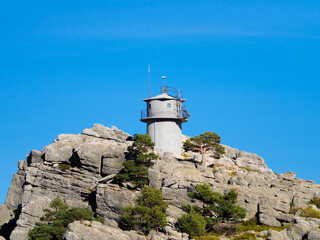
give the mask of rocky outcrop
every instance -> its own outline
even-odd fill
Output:
[[[104,226],[97,222],[82,224],[78,222],[70,224],[64,239],[146,239],[137,232],[125,232],[120,230],[117,225],[121,211],[125,206],[132,205],[140,191],[130,189],[129,183],[121,187],[112,183],[114,175],[120,171],[125,160],[125,153],[127,148],[132,142],[132,136],[114,127],[108,128],[96,123],[93,128],[83,130],[82,134],[62,134],[57,137],[52,144],[45,147],[40,151],[32,150],[27,156],[25,161],[19,161],[17,173],[13,177],[6,200],[5,207],[10,212],[19,209],[21,213],[17,217],[16,225],[9,238],[22,240],[27,239],[27,233],[43,215],[43,211],[55,197],[59,196],[70,206],[90,208],[98,215],[106,219]],[[311,198],[315,196],[320,196],[320,186],[312,181],[297,179],[294,173],[289,172],[278,175],[268,168],[262,158],[257,155],[225,146],[226,153],[219,159],[215,159],[212,152],[207,154],[207,166],[201,166],[201,157],[199,153],[186,152],[180,157],[157,150],[158,158],[149,169],[149,185],[155,188],[162,189],[164,199],[169,202],[168,215],[168,224],[163,233],[150,232],[149,239],[187,239],[188,237],[176,231],[175,226],[178,217],[184,214],[181,208],[181,204],[193,204],[187,193],[194,190],[196,185],[205,183],[210,185],[213,190],[222,193],[235,189],[239,194],[237,204],[245,208],[247,212],[247,219],[256,216],[260,223],[272,226],[279,226],[287,224],[294,224],[281,232],[270,230],[263,233],[269,239],[319,239],[319,220],[304,218],[289,213],[290,204],[303,208],[307,207]],[[117,238],[113,236],[122,236]]]
[[[6,205],[0,205],[0,226],[4,225],[3,224],[7,223],[12,219],[14,214],[12,213],[14,212],[10,211]]]
[[[100,124],[94,124],[93,128],[89,129],[84,129],[82,133],[84,135],[92,136],[98,138],[113,140],[117,141],[118,142],[124,142],[132,139],[132,138],[129,134],[125,133],[114,126],[112,126],[109,130],[109,128],[104,126]]]
[[[76,221],[68,225],[67,231],[64,236],[63,240],[93,240],[91,239],[100,240],[148,240],[146,239],[155,240],[189,240],[188,235],[176,232],[176,231],[169,227],[165,227],[165,233],[158,232],[154,231],[151,231],[148,236],[145,236],[141,233],[134,231],[123,231],[117,227],[113,227],[105,225],[103,225],[99,222],[94,222],[84,221],[82,222]]]
[[[81,222],[77,221],[69,224],[67,231],[64,236],[63,240],[90,240],[94,239],[99,240],[146,240],[145,236],[140,235],[133,231],[123,231],[119,228],[103,225],[99,222],[93,221],[94,222],[85,221]]]
[[[103,159],[120,159],[123,155],[130,141],[124,141],[124,139],[130,139],[127,134],[115,128],[105,128],[104,132],[113,137],[113,140],[108,139],[103,136],[95,137],[84,134],[83,135],[63,134],[59,135],[53,143],[43,148],[42,152],[37,151],[33,151],[26,157],[26,161],[19,161],[19,171],[14,175],[6,200],[6,204],[10,210],[15,210],[21,207],[21,213],[17,222],[17,226],[11,234],[11,239],[27,239],[27,232],[30,230],[43,214],[42,208],[47,208],[49,204],[55,197],[60,196],[69,206],[86,207],[96,208],[96,189],[100,179],[106,174],[102,172],[103,166]],[[112,169],[113,172],[120,170],[121,166],[116,164]],[[101,132],[102,125],[95,124],[94,130],[98,128]],[[60,164],[64,164],[65,168]]]
[[[121,211],[125,206],[134,205],[134,200],[137,196],[137,191],[133,191],[126,189],[120,189],[119,186],[111,184],[98,184],[97,188],[96,199],[97,208],[96,211],[99,215],[109,220],[105,223],[111,226],[117,226],[117,222],[119,218]]]
[[[21,207],[23,192],[23,186],[25,182],[25,173],[24,169],[26,164],[24,164],[24,161],[19,161],[18,164],[18,169],[17,173],[13,176],[9,190],[5,201],[5,205],[12,211],[13,211],[20,208]]]

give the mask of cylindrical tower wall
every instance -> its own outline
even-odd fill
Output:
[[[147,132],[152,139],[152,140],[155,144],[155,146],[165,152],[171,152],[177,155],[181,155],[181,131],[182,133],[181,126],[181,121],[177,120],[155,120],[157,121],[152,120],[147,123]]]
[[[181,102],[175,99],[167,99],[165,100],[153,100],[147,103],[147,116],[150,117],[180,117],[181,106]]]

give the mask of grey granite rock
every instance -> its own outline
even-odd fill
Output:
[[[120,130],[113,126],[111,129],[100,124],[94,124],[93,128],[89,129],[84,129],[82,133],[82,134],[99,138],[115,140],[120,142],[124,142],[128,140],[131,136],[128,134]]]
[[[318,229],[313,229],[315,230],[310,230],[308,233],[308,240],[320,240],[320,230]]]
[[[21,206],[22,200],[23,190],[23,186],[25,182],[25,174],[24,170],[20,170],[20,168],[14,176],[13,176],[9,190],[5,201],[5,205],[12,211],[16,210],[17,209]]]
[[[286,232],[281,232],[273,230],[267,230],[267,240],[290,240],[290,239],[286,234]]]
[[[67,144],[64,142],[57,142],[43,148],[42,152],[43,152],[45,160],[45,161],[49,162],[54,163],[68,162],[72,156],[73,154],[73,145],[71,144]]]
[[[308,227],[304,225],[300,224],[296,224],[287,228],[287,234],[289,238],[289,239],[296,240],[306,239],[308,234]]]
[[[36,150],[31,150],[31,151],[26,157],[27,166],[29,166],[35,164],[41,164],[43,163],[42,154],[40,151]]]
[[[103,217],[108,220],[106,224],[113,226],[117,226],[117,222],[119,219],[121,211],[125,206],[134,205],[134,201],[139,193],[135,190],[122,189],[118,187],[114,188],[106,184],[98,184],[97,189],[96,200],[97,208],[96,210],[97,214]]]
[[[9,209],[6,205],[2,204],[0,204],[0,226],[2,226],[4,224],[9,222],[14,216],[13,212],[9,210]]]
[[[108,128],[96,123],[91,129],[85,129],[82,134],[61,134],[55,139],[53,144],[44,147],[42,152],[32,150],[25,161],[19,161],[18,170],[14,176],[6,200],[6,207],[11,211],[21,207],[21,213],[17,222],[17,226],[11,234],[11,239],[27,239],[27,233],[41,217],[43,213],[42,209],[48,206],[55,197],[60,196],[68,205],[78,207],[90,207],[100,216],[105,217],[108,230],[101,230],[97,224],[95,230],[105,236],[109,230],[134,240],[135,233],[120,231],[117,226],[121,210],[126,206],[134,204],[134,200],[138,195],[140,191],[130,190],[129,183],[125,184],[126,188],[111,183],[113,178],[121,169],[127,147],[131,144],[130,135],[114,127]],[[194,190],[196,185],[206,183],[215,191],[222,193],[235,189],[239,193],[237,204],[245,208],[247,212],[246,220],[257,215],[260,222],[267,225],[274,226],[292,223],[292,226],[280,232],[268,231],[268,239],[296,239],[303,237],[317,239],[320,219],[303,218],[289,214],[290,204],[294,203],[296,207],[307,207],[311,198],[315,196],[320,196],[320,185],[313,182],[296,178],[295,173],[289,172],[277,176],[272,170],[267,167],[263,159],[255,154],[245,152],[225,146],[226,152],[220,159],[214,159],[208,151],[207,158],[208,167],[200,166],[201,157],[199,153],[193,153],[191,158],[177,158],[172,154],[163,152],[156,148],[156,153],[160,156],[148,170],[149,186],[162,190],[164,199],[169,202],[167,221],[168,225],[163,233],[151,233],[149,239],[183,239],[187,237],[176,232],[175,225],[178,218],[184,213],[181,209],[181,204],[201,204],[196,201],[192,202],[187,193]],[[86,239],[87,226],[75,225],[69,229],[65,239]],[[67,169],[61,168],[60,163],[67,163]],[[77,233],[79,227],[81,234]]]
[[[85,221],[81,222],[77,221],[69,224],[67,231],[64,235],[63,240],[143,240],[147,239],[143,236],[133,231],[122,231],[121,229],[109,226],[103,225],[99,222],[93,221],[94,222]]]
[[[122,165],[125,160],[124,153],[123,149],[109,149],[107,153],[105,153],[102,157],[102,164],[101,162],[102,167],[101,171],[103,175],[107,175],[114,174],[118,173],[122,168],[123,167]]]

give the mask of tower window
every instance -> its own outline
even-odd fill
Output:
[[[167,108],[171,108],[171,103],[167,103]]]

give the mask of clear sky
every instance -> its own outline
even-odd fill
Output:
[[[17,160],[24,160],[31,149],[41,150],[61,133],[78,133],[98,122],[109,127],[113,125],[131,134],[145,132],[145,124],[140,122],[140,110],[145,107],[141,99],[147,97],[148,91],[147,65],[151,64],[151,89],[154,96],[160,92],[161,76],[166,75],[168,85],[180,88],[187,100],[186,105],[192,117],[183,127],[183,134],[194,136],[208,130],[216,132],[222,136],[222,143],[246,151],[256,153],[264,158],[269,167],[279,173],[287,171],[297,172],[297,177],[314,180],[320,184],[320,139],[320,1],[244,1],[240,0],[202,1],[105,1],[18,1],[1,1],[0,14],[1,37],[0,42],[0,153],[1,168],[0,203],[4,201],[12,176],[17,170]]]

